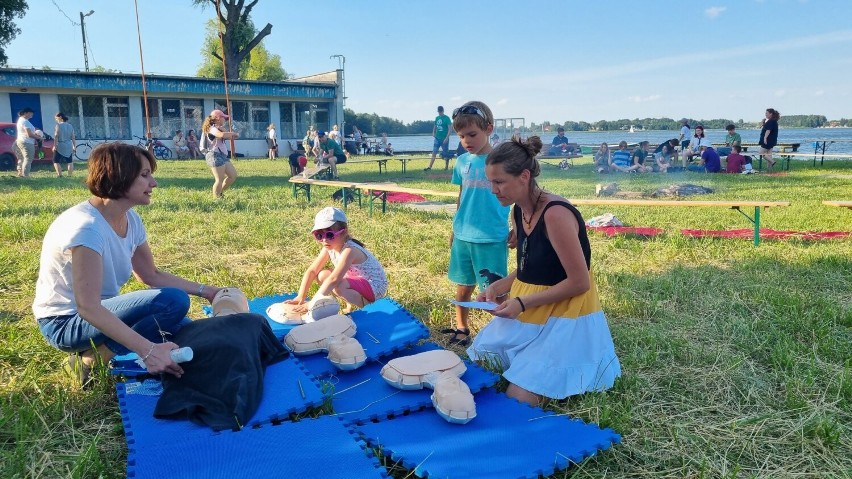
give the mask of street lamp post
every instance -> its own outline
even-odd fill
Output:
[[[341,125],[341,130],[340,132],[343,139],[343,144],[341,145],[345,148],[345,140],[346,136],[345,127],[345,103],[346,99],[345,88],[345,56],[340,54],[338,54],[329,56],[330,59],[338,59],[341,72],[342,106],[341,117],[339,121]]]
[[[89,71],[89,67],[87,51],[87,47],[85,26],[85,22],[84,18],[93,14],[95,10],[91,10],[85,14],[82,12],[80,12],[80,23],[82,35],[83,49],[84,55],[85,71],[87,72]]]

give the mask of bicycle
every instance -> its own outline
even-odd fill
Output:
[[[102,142],[97,140],[89,139],[85,139],[81,142],[77,142],[76,147],[73,153],[76,158],[80,161],[85,162],[87,161],[90,155],[93,148]]]
[[[150,139],[153,143],[153,153],[156,158],[162,160],[169,159],[172,157],[172,153],[171,149],[166,146],[159,140],[155,138]],[[148,141],[146,138],[140,137],[134,135],[139,141],[136,146],[144,149],[148,149]]]

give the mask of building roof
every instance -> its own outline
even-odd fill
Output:
[[[140,74],[134,74],[30,69],[16,69],[0,68],[0,85],[11,86],[24,86],[28,89],[71,90],[88,90],[94,92],[142,92],[142,80]],[[313,75],[309,78],[276,82],[241,80],[228,80],[229,94],[233,97],[283,97],[323,99],[334,100],[337,86],[334,81],[318,81],[332,76]],[[222,79],[145,74],[147,92],[154,95],[168,93],[215,95],[224,95],[224,83]]]

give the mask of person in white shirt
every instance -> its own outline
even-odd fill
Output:
[[[17,158],[17,177],[30,177],[31,163],[35,157],[35,141],[37,137],[35,128],[29,120],[33,117],[34,113],[32,108],[26,107],[19,111],[16,126],[17,135],[13,150]]]
[[[703,146],[710,147],[711,143],[709,139],[705,137],[703,125],[696,125],[694,135],[688,145],[688,147],[684,147],[683,151],[682,162],[684,168],[685,168],[693,156],[701,156],[700,148]]]
[[[134,207],[150,204],[152,191],[158,185],[153,175],[157,165],[155,158],[146,150],[136,146],[117,142],[101,144],[93,150],[88,161],[87,185],[92,195],[89,199],[69,208],[57,217],[47,230],[42,246],[38,278],[32,310],[42,334],[50,345],[69,354],[68,366],[85,387],[92,368],[99,359],[106,363],[115,355],[136,352],[150,374],[168,373],[180,377],[184,370],[170,358],[170,351],[179,347],[162,334],[173,334],[190,321],[185,317],[190,306],[189,293],[211,301],[221,288],[208,286],[166,272],[156,267],[145,227]],[[122,293],[122,288],[132,275],[151,288]]]
[[[276,131],[274,123],[270,123],[267,128],[268,132],[267,138],[268,150],[268,158],[273,161],[277,156],[278,149],[278,145]]]

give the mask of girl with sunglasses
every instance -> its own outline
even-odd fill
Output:
[[[320,252],[304,274],[296,297],[284,303],[303,306],[295,311],[303,314],[308,311],[308,306],[305,302],[309,289],[315,281],[320,285],[314,297],[325,297],[333,295],[344,300],[347,304],[344,313],[348,313],[355,307],[362,307],[386,295],[388,283],[386,273],[376,257],[359,241],[350,236],[346,214],[340,208],[326,207],[317,214],[311,234],[322,246]],[[333,269],[324,269],[330,260]]]

